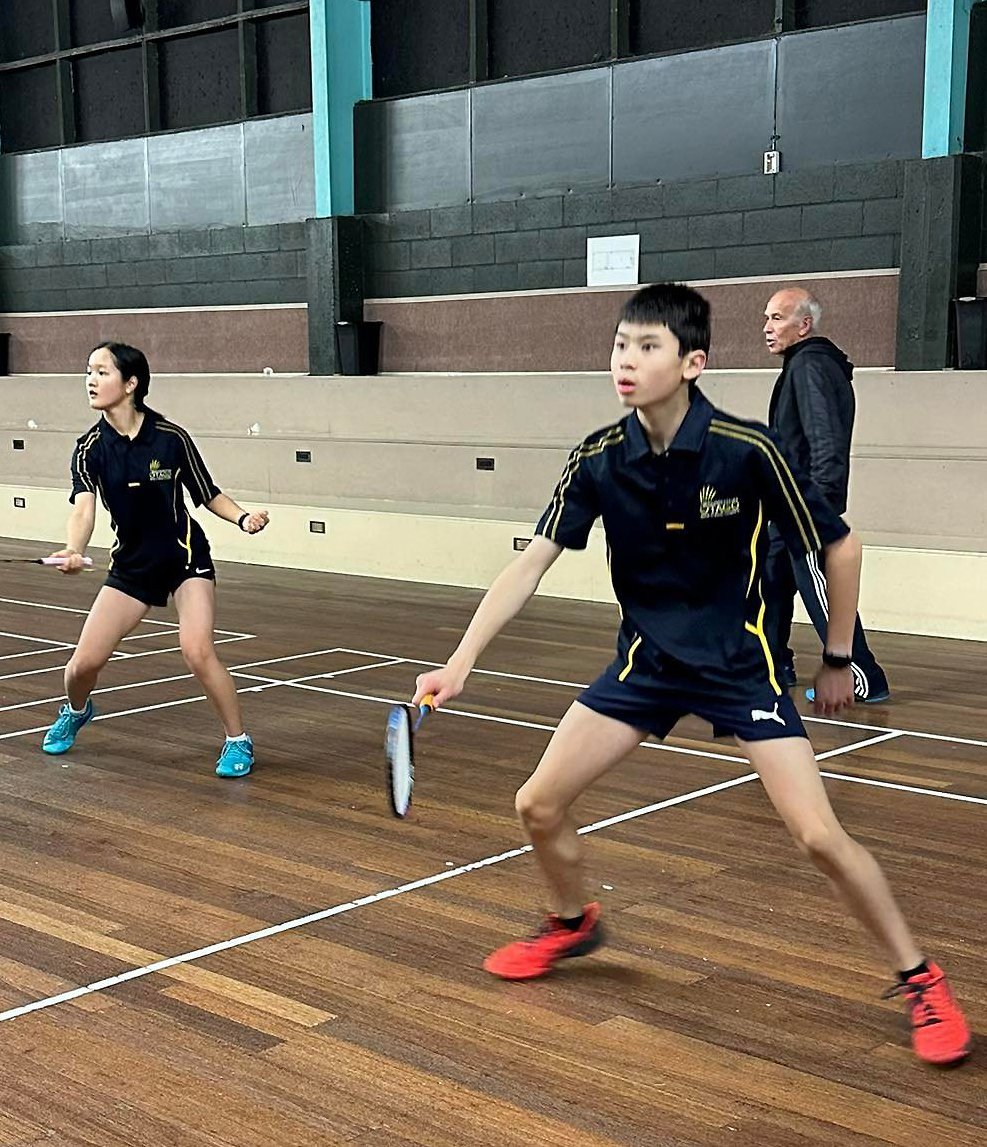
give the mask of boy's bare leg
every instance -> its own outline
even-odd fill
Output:
[[[917,967],[923,959],[880,867],[872,855],[844,831],[833,811],[809,742],[802,737],[754,742],[738,741],[761,780],[769,799],[784,821],[799,848],[831,882],[843,902],[883,948],[894,970],[903,971]]]
[[[554,909],[562,918],[575,918],[583,913],[585,902],[582,868],[582,849],[569,808],[582,792],[630,753],[647,734],[643,731],[597,713],[576,701],[570,707],[552,737],[535,771],[516,794],[516,809],[532,843],[536,857],[551,891]]]

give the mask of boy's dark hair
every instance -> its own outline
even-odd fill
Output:
[[[622,307],[618,321],[644,325],[664,325],[677,337],[681,357],[697,349],[708,353],[710,345],[710,306],[707,300],[693,289],[679,283],[657,283],[642,288],[629,298]]]
[[[150,370],[148,362],[143,352],[127,344],[111,341],[107,341],[97,345],[93,350],[108,349],[124,380],[128,382],[130,378],[137,378],[137,385],[133,393],[134,406],[137,411],[146,411],[145,401],[150,387]]]

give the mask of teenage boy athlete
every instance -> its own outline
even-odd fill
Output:
[[[707,360],[710,338],[709,303],[685,285],[659,284],[639,290],[621,309],[611,360],[613,383],[628,416],[585,439],[572,453],[530,545],[494,580],[447,665],[418,676],[415,703],[431,692],[438,706],[458,695],[482,650],[534,593],[542,577],[565,548],[583,549],[594,521],[601,516],[609,548],[612,582],[622,613],[615,660],[566,712],[535,770],[517,794],[516,807],[550,889],[554,908],[536,936],[509,944],[488,956],[483,967],[496,976],[517,981],[542,976],[563,958],[587,954],[603,942],[599,904],[585,902],[579,841],[569,809],[582,792],[628,755],[648,733],[663,739],[682,716],[692,712],[735,736],[794,839],[885,952],[911,1009],[913,1047],[920,1058],[935,1063],[952,1063],[967,1054],[970,1034],[940,968],[924,959],[874,858],[842,829],[830,805],[801,719],[777,675],[765,633],[761,581],[768,541],[767,523],[775,522],[795,554],[825,550],[831,609],[823,662],[815,677],[815,711],[832,715],[854,701],[850,659],[861,562],[861,544],[807,478],[793,474],[766,428],[717,411],[695,386]]]
[[[239,699],[228,671],[217,659],[213,641],[215,573],[206,536],[185,505],[185,490],[195,503],[253,535],[267,527],[267,511],[248,513],[217,488],[189,434],[144,405],[151,379],[147,359],[139,349],[111,341],[95,348],[88,359],[86,386],[90,406],[102,418],[79,439],[72,460],[72,509],[67,528],[67,546],[55,555],[64,558],[63,573],[79,573],[95,524],[97,492],[109,511],[116,536],[106,581],[95,599],[65,673],[66,702],[43,739],[43,751],[57,756],[70,750],[80,729],[95,717],[91,695],[101,671],[121,639],[132,631],[153,606],[164,606],[173,595],[178,615],[181,652],[222,719],[227,734],[215,770],[222,777],[246,777],[254,766],[253,744],[243,727]]]

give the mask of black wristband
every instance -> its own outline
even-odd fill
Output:
[[[244,512],[237,521],[238,527],[242,532],[244,529],[244,521],[249,518],[250,515],[249,512]]]
[[[825,666],[835,669],[844,669],[850,667],[852,663],[852,656],[848,655],[840,655],[831,653],[825,649],[822,654],[822,661]]]

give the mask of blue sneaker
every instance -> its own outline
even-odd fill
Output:
[[[55,722],[45,735],[42,746],[44,752],[53,755],[59,755],[68,751],[72,746],[79,731],[95,717],[95,710],[91,700],[88,699],[85,708],[81,714],[74,714],[67,703],[62,705]]]
[[[219,757],[215,771],[217,776],[224,777],[244,777],[250,773],[254,764],[253,741],[248,735],[244,741],[226,741]]]

